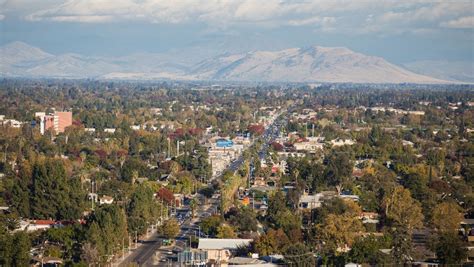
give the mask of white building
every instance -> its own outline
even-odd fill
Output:
[[[199,241],[198,250],[206,251],[208,255],[208,262],[213,263],[217,266],[227,266],[230,258],[232,257],[232,253],[237,250],[241,246],[245,246],[249,245],[252,239],[220,239],[204,238],[200,238]]]
[[[355,144],[355,141],[350,139],[342,139],[336,138],[338,139],[332,140],[330,142],[333,147],[345,146],[346,145],[351,145]]]
[[[115,198],[106,195],[102,195],[104,196],[100,197],[99,202],[100,205],[106,204],[109,205],[113,203],[114,199]]]

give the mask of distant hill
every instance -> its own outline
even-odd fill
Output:
[[[206,59],[194,64],[173,55],[144,53],[112,58],[100,57],[88,57],[76,54],[53,55],[45,52],[40,49],[21,42],[14,42],[0,47],[0,75],[7,77],[42,77],[75,78],[130,79],[137,79],[141,80],[152,79],[203,80],[248,81],[291,82],[343,82],[366,83],[446,83],[447,81],[415,73],[398,66],[394,65],[379,57],[369,56],[355,52],[343,47],[324,47],[314,46],[306,48],[294,48],[277,51],[257,51],[234,54],[224,54]]]
[[[307,48],[294,48],[277,51],[258,51],[237,55],[226,55],[206,60],[193,67],[191,74],[200,79],[248,81],[278,81],[301,82],[339,82],[372,83],[442,83],[446,81],[414,73],[392,64],[381,58],[360,54],[343,47],[324,47],[314,46]]]
[[[463,82],[474,83],[474,62],[464,61],[451,61],[453,62],[434,60],[426,60],[424,61],[417,61],[403,64],[403,66],[409,70],[425,75],[441,79],[450,81]]]

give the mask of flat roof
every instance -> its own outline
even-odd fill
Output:
[[[241,246],[249,245],[252,240],[253,239],[227,239],[207,238],[200,238],[199,241],[198,249],[217,250],[223,250],[225,249],[234,250]]]

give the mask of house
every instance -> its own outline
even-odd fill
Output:
[[[410,141],[404,140],[402,140],[402,144],[403,146],[407,146],[414,147],[414,143]]]
[[[313,209],[321,207],[322,203],[321,196],[321,194],[317,194],[313,195],[302,195],[299,201],[299,208],[302,209]]]
[[[115,198],[105,195],[103,195],[103,196],[99,198],[99,203],[100,205],[107,204],[109,205],[113,203],[114,199]]]
[[[322,203],[327,200],[331,199],[337,195],[337,193],[333,191],[322,191],[322,192],[312,195],[302,195],[299,201],[299,208],[302,209],[312,209],[321,207]]]
[[[2,125],[9,126],[13,128],[20,128],[23,123],[19,121],[12,119],[8,119],[6,120],[2,120]]]
[[[31,259],[37,264],[33,265],[34,266],[60,266],[63,264],[63,260],[59,258],[55,257],[35,257]]]
[[[231,257],[232,257],[232,253],[236,251],[239,247],[244,246],[248,246],[252,241],[252,239],[223,239],[203,238],[199,238],[198,250],[206,251],[208,256],[208,263],[212,266],[227,266]]]
[[[50,220],[23,220],[21,221],[20,222],[20,226],[14,231],[24,231],[31,232],[41,230],[45,230],[50,228],[54,226],[55,222],[56,221]]]
[[[338,147],[347,145],[351,145],[355,144],[355,141],[350,139],[342,139],[338,138],[334,140],[331,140],[330,142],[333,148],[334,147]]]
[[[105,128],[104,131],[106,133],[113,133],[111,134],[115,133],[116,129],[114,128]]]
[[[374,212],[363,212],[359,215],[359,219],[361,219],[364,224],[378,224],[379,222],[379,217],[380,217],[378,213]]]
[[[299,140],[293,144],[293,145],[297,151],[307,151],[313,153],[324,148],[324,137],[307,137],[307,138],[300,140]]]

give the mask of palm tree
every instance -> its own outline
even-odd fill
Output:
[[[190,202],[190,207],[193,219],[195,216],[195,212],[199,204],[199,200],[197,198],[193,198]]]

